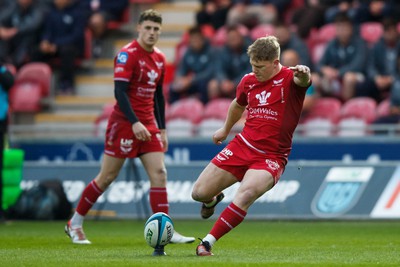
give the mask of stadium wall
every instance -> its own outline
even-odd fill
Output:
[[[360,162],[344,163],[340,161],[308,161],[292,160],[288,165],[285,172],[280,181],[273,189],[263,196],[249,209],[248,218],[256,219],[400,219],[400,162],[386,162],[372,163]],[[146,174],[139,161],[130,161],[125,164],[118,178],[94,206],[92,216],[103,216],[119,218],[145,218],[149,217],[148,194],[149,184]],[[65,162],[58,164],[31,161],[25,162],[22,188],[29,188],[38,181],[50,179],[61,179],[68,198],[75,206],[85,185],[96,175],[99,169],[99,162]],[[170,213],[175,218],[200,218],[199,214],[200,204],[193,201],[190,196],[193,183],[207,162],[191,162],[187,164],[168,164],[168,194],[170,202]],[[217,207],[218,214],[232,199],[239,184],[225,191],[226,196],[222,204]]]

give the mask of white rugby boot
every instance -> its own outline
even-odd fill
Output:
[[[76,228],[71,228],[70,223],[69,221],[65,226],[65,232],[70,239],[71,239],[72,243],[77,244],[91,244],[91,242],[87,239],[82,227]]]

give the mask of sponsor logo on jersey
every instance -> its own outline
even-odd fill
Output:
[[[156,60],[155,64],[156,63],[158,69],[162,69],[164,64],[163,62],[157,62]]]
[[[256,84],[251,84],[250,86],[249,84],[249,89],[252,90],[255,85]]]
[[[124,153],[129,153],[132,149],[133,140],[131,139],[126,139],[122,138],[120,142],[120,148],[123,154]]]
[[[282,83],[284,79],[284,78],[277,80],[273,80],[273,86],[280,86]]]
[[[120,73],[124,71],[125,69],[122,67],[116,67],[115,69],[115,73]]]
[[[271,92],[262,91],[260,94],[256,94],[256,99],[260,100],[259,101],[258,107],[259,106],[269,105],[267,101],[270,96],[271,96]]]
[[[158,73],[153,70],[151,70],[151,71],[147,73],[147,75],[149,79],[148,84],[153,85],[155,85],[155,80],[157,79],[158,75]]]
[[[146,64],[146,62],[142,60],[139,60],[139,63],[141,67],[144,67]]]
[[[126,63],[128,59],[128,53],[126,52],[120,52],[117,57],[117,63],[120,64],[126,64]]]
[[[356,205],[367,185],[374,171],[373,167],[332,167],[328,173],[323,183],[319,189],[311,204],[311,209],[314,214],[319,217],[336,217],[344,214]]]
[[[267,159],[265,160],[267,161],[265,161],[269,169],[270,169],[274,171],[278,170],[280,167],[281,166],[277,163],[278,162],[273,160]]]
[[[216,159],[219,161],[223,161],[228,160],[232,155],[233,157],[233,152],[230,150],[226,148],[224,148],[218,155],[217,153]]]

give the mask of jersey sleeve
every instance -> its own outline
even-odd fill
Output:
[[[136,62],[134,54],[128,52],[124,50],[121,50],[117,55],[114,60],[114,81],[119,81],[130,82],[131,77],[134,70],[134,63]]]
[[[236,91],[236,101],[239,105],[243,106],[247,106],[248,102],[247,100],[247,96],[245,90],[245,83],[247,75],[243,77],[237,86]]]

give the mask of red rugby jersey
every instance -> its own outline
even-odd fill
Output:
[[[114,59],[114,81],[125,81],[130,83],[130,87],[128,93],[130,103],[134,111],[140,122],[144,124],[148,130],[153,130],[157,127],[154,114],[154,95],[157,85],[162,85],[165,69],[166,60],[164,54],[156,47],[151,53],[143,49],[135,39],[134,41],[126,45],[122,48]],[[114,117],[126,119],[117,102],[114,108]]]
[[[287,157],[291,150],[293,133],[298,123],[300,117],[304,99],[307,88],[300,87],[295,84],[293,80],[293,72],[286,67],[282,67],[281,71],[272,78],[264,82],[259,82],[253,73],[245,75],[237,87],[236,95],[238,104],[246,107],[248,113],[243,131],[239,135],[245,142],[249,146],[263,153],[281,154]]]

